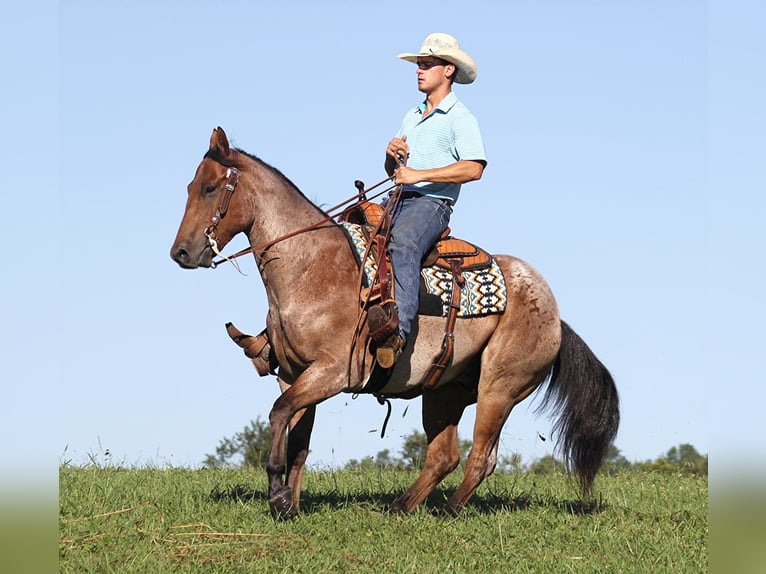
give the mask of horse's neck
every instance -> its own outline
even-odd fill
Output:
[[[356,265],[342,230],[327,219],[327,215],[320,210],[293,186],[279,175],[261,167],[262,173],[258,173],[252,178],[257,184],[249,194],[252,202],[251,208],[254,218],[248,235],[251,246],[256,247],[259,268],[267,290],[281,299],[300,290],[302,285],[318,281],[326,281],[326,277],[318,277],[316,262],[328,262],[322,267],[337,266],[339,262],[342,268]],[[341,255],[345,250],[347,257]]]
[[[250,186],[248,193],[250,203],[248,207],[253,215],[253,222],[248,234],[252,246],[276,241],[291,233],[318,223],[326,216],[281,175],[267,166],[256,163],[252,170],[248,170],[250,177],[246,184]]]

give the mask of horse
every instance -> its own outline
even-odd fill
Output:
[[[343,229],[277,169],[245,151],[231,146],[220,126],[211,133],[209,145],[189,186],[185,209],[170,255],[180,267],[190,269],[215,267],[214,257],[236,234],[245,233],[252,248],[268,301],[266,328],[278,366],[277,377],[281,392],[269,413],[271,443],[266,463],[269,509],[274,518],[292,518],[299,512],[301,483],[318,403],[338,394],[363,392],[375,366],[374,353],[355,334],[360,329],[359,267]],[[415,509],[460,462],[457,427],[466,406],[477,404],[472,440],[462,481],[443,509],[454,516],[468,503],[483,480],[495,470],[500,433],[513,408],[547,381],[540,409],[548,407],[556,418],[553,430],[568,469],[576,475],[581,496],[590,495],[595,478],[616,435],[619,423],[619,402],[615,382],[606,367],[560,315],[555,298],[542,276],[529,264],[511,255],[494,255],[507,284],[507,306],[503,313],[458,320],[454,328],[454,357],[435,386],[424,389],[421,380],[442,346],[444,317],[418,316],[406,347],[377,396],[410,399],[422,395],[422,421],[427,440],[425,463],[415,482],[389,507],[392,513],[406,513]],[[361,339],[367,335],[366,326],[361,324]]]

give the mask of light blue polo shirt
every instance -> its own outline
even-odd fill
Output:
[[[406,135],[410,153],[406,166],[416,169],[428,169],[446,166],[460,160],[474,160],[487,161],[478,121],[468,108],[458,99],[454,92],[450,92],[430,115],[424,118],[425,102],[407,112],[396,137]],[[453,205],[457,201],[461,188],[460,184],[422,182],[417,184],[404,186],[404,191],[413,191],[430,196],[450,200]]]

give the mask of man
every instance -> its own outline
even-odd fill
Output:
[[[462,50],[454,37],[443,33],[432,33],[424,41],[418,54],[403,53],[398,58],[417,64],[418,90],[426,95],[425,100],[406,114],[397,135],[389,143],[386,150],[385,169],[402,188],[401,198],[393,219],[389,249],[396,279],[395,296],[399,324],[397,332],[380,345],[376,352],[378,363],[385,368],[393,366],[405,345],[417,313],[421,261],[446,228],[463,183],[480,179],[487,162],[477,119],[452,91],[452,83],[471,84],[478,73],[473,59]],[[378,307],[369,316],[371,328],[390,319]]]

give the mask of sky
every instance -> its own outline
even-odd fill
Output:
[[[616,445],[630,461],[653,459],[684,442],[724,463],[766,454],[761,411],[765,396],[760,362],[764,311],[764,143],[763,7],[755,3],[656,1],[439,2],[439,9],[420,14],[408,3],[191,1],[71,2],[4,6],[3,24],[3,191],[6,253],[1,294],[3,477],[54,478],[58,463],[196,467],[220,442],[257,418],[265,420],[278,392],[274,377],[260,378],[223,329],[228,320],[252,334],[263,328],[266,294],[252,259],[243,263],[244,277],[229,265],[212,270],[181,270],[169,257],[190,181],[216,126],[224,127],[232,143],[278,167],[315,203],[329,207],[353,195],[356,178],[371,184],[383,179],[384,150],[407,109],[420,102],[414,66],[395,58],[399,52],[415,52],[430,31],[451,32],[478,64],[478,81],[454,90],[480,121],[489,160],[483,179],[465,186],[450,225],[455,235],[531,262],[549,282],[564,317],[612,372],[620,394],[622,419]],[[319,406],[308,465],[313,468],[336,467],[386,449],[397,456],[404,436],[420,428],[420,400],[396,401],[385,438],[378,436],[386,411],[372,397],[341,394]],[[552,421],[533,412],[540,400],[528,399],[513,411],[501,434],[500,455],[520,453],[526,463],[553,452]],[[460,426],[460,437],[470,439],[474,410],[468,409]],[[241,236],[228,247],[231,252],[247,245]]]

